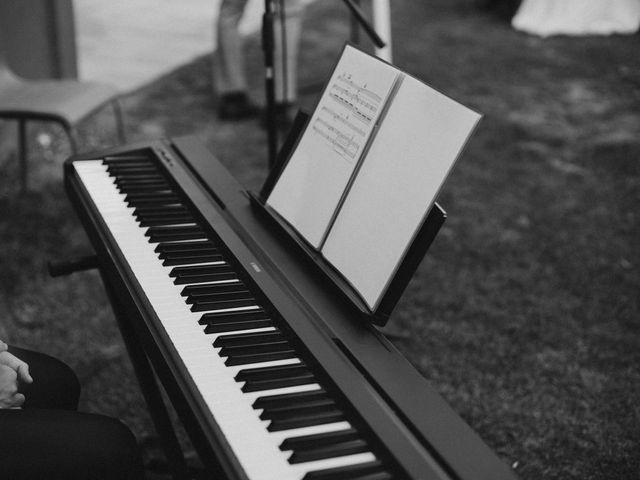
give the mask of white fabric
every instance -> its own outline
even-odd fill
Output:
[[[588,35],[631,34],[637,31],[640,25],[640,0],[523,0],[512,22],[514,28],[529,33],[542,36],[557,35]]]

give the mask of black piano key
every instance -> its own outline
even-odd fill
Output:
[[[137,155],[128,153],[130,154],[123,155],[105,156],[103,159],[103,163],[108,164],[106,165],[127,163],[133,161],[143,161],[147,160],[155,165],[155,162],[152,157],[142,154]]]
[[[107,171],[111,177],[122,179],[134,179],[140,177],[159,177],[166,179],[160,170],[154,165],[139,163],[130,165],[124,164],[107,166]]]
[[[266,332],[259,332],[239,334],[226,335],[218,337],[213,344],[216,347],[228,347],[251,346],[285,340],[283,333],[279,331],[270,331]]]
[[[360,438],[359,432],[353,428],[347,428],[349,429],[307,435],[296,437],[291,437],[284,440],[279,446],[280,450],[285,451],[291,450],[294,451],[311,449]]]
[[[201,227],[197,225],[187,225],[185,226],[168,226],[154,227],[148,228],[144,235],[148,237],[166,234],[193,233],[204,233]]]
[[[289,463],[294,464],[343,456],[366,452],[369,451],[368,443],[361,439],[357,439],[316,448],[294,452],[288,459]]]
[[[160,216],[172,216],[191,215],[187,208],[183,206],[167,206],[155,207],[141,207],[134,209],[133,216],[147,218],[152,218]]]
[[[124,163],[107,165],[107,170],[112,177],[139,175],[159,175],[161,174],[157,167],[151,163],[145,162],[128,162]]]
[[[244,369],[240,371],[236,374],[235,380],[239,382],[246,381],[252,381],[268,379],[278,379],[292,377],[297,375],[310,373],[307,366],[301,363],[302,364],[289,365],[285,365]]]
[[[176,251],[188,251],[205,250],[214,247],[214,242],[208,239],[204,240],[185,242],[161,242],[156,246],[154,251],[157,253],[166,253]]]
[[[264,320],[249,320],[245,321],[223,322],[208,324],[204,331],[207,334],[211,334],[229,332],[274,326],[273,322],[269,319]]]
[[[206,238],[204,232],[199,232],[195,230],[191,232],[186,232],[182,233],[177,231],[175,232],[171,232],[159,233],[149,236],[149,243],[157,243],[163,241],[195,240],[199,239]],[[173,226],[174,225],[161,225],[159,226],[153,226],[148,228],[158,228],[162,227]]]
[[[255,299],[250,291],[244,287],[238,288],[229,288],[217,290],[211,287],[193,293],[187,296],[186,303],[191,304],[210,301],[211,302],[227,300]]]
[[[146,206],[139,206],[134,209],[134,215],[144,214],[148,215],[169,213],[171,212],[187,214],[191,214],[188,208],[183,204],[181,205],[172,205],[152,206],[154,205]]]
[[[285,339],[273,342],[254,345],[242,346],[234,346],[222,347],[219,353],[220,356],[225,357],[242,356],[254,354],[288,352],[294,352],[292,345]]]
[[[194,218],[188,215],[184,216],[159,217],[149,218],[143,218],[137,217],[138,222],[141,227],[162,226],[174,225],[189,224],[195,223]]]
[[[172,277],[177,277],[185,275],[191,275],[212,273],[225,272],[234,272],[229,264],[225,262],[217,264],[203,265],[183,266],[175,267],[170,271],[169,276]]]
[[[286,350],[257,353],[236,354],[227,356],[225,361],[225,365],[230,366],[234,366],[255,364],[270,361],[289,359],[298,357],[296,353],[293,349],[290,348]]]
[[[159,174],[148,174],[144,175],[140,175],[133,177],[129,177],[123,176],[115,178],[114,183],[118,186],[126,186],[141,185],[153,183],[166,183],[165,177]]]
[[[272,379],[248,381],[242,386],[241,390],[244,392],[253,392],[302,385],[313,383],[315,380],[314,376],[309,372],[308,373],[280,379]]]
[[[193,312],[202,312],[234,308],[249,307],[256,305],[256,300],[252,298],[246,298],[234,300],[201,301],[196,301],[189,309]]]
[[[292,418],[318,414],[326,412],[338,411],[340,410],[332,399],[326,399],[293,406],[283,409],[264,409],[260,416],[261,419],[266,420],[276,420]]]
[[[181,209],[171,209],[165,208],[158,211],[140,212],[134,211],[134,216],[138,222],[142,225],[145,223],[156,223],[161,222],[174,223],[196,223],[194,217],[189,213]]]
[[[149,191],[136,191],[134,188],[131,192],[126,194],[124,201],[127,202],[134,202],[140,200],[142,201],[147,200],[158,200],[168,198],[178,198],[177,194],[171,190],[157,191],[147,192]]]
[[[159,206],[149,205],[147,206],[139,206],[134,209],[134,215],[161,215],[169,213],[184,214],[192,214],[185,205],[161,205]]]
[[[202,325],[206,325],[218,323],[227,323],[251,321],[270,320],[270,316],[261,308],[240,311],[220,312],[213,312],[204,314],[198,322]]]
[[[212,292],[208,293],[200,293],[187,296],[186,301],[187,304],[201,304],[209,302],[218,302],[235,300],[242,301],[252,301],[254,305],[257,301],[249,291],[245,289],[239,289],[237,290]]]
[[[130,206],[141,205],[150,203],[155,204],[177,203],[180,198],[174,192],[168,191],[162,192],[135,192],[127,193],[124,197],[124,201],[128,203]]]
[[[315,376],[302,364],[297,365],[289,365],[273,367],[265,367],[241,370],[235,377],[236,381],[245,383],[242,387],[242,392],[249,392],[280,388],[307,384],[315,382]]]
[[[343,421],[347,419],[344,412],[336,408],[328,411],[321,411],[313,413],[294,415],[282,418],[273,419],[267,428],[268,431],[280,431],[324,424]]]
[[[206,256],[217,255],[223,257],[219,249],[212,246],[208,246],[207,248],[185,249],[175,249],[167,251],[162,251],[158,252],[158,257],[161,259],[178,259],[182,258],[187,259],[200,256]],[[191,242],[183,242],[186,243],[193,243]]]
[[[215,253],[204,254],[200,255],[182,256],[169,255],[164,258],[160,257],[164,266],[174,266],[194,264],[203,263],[223,261],[223,256],[219,253],[213,252]]]
[[[294,415],[312,412],[328,411],[337,408],[335,402],[332,398],[327,397],[323,398],[301,399],[298,403],[284,407],[273,407],[265,408],[259,417],[264,420],[270,419],[283,418]]]
[[[112,176],[131,175],[131,176],[138,175],[154,174],[158,172],[157,168],[154,166],[143,165],[137,164],[139,165],[131,165],[109,166],[107,169]]]
[[[151,220],[169,220],[190,218],[194,224],[194,217],[190,213],[178,210],[177,211],[173,211],[166,209],[164,211],[156,212],[152,212],[146,213],[142,212],[138,213],[134,212],[133,215],[138,221]]]
[[[233,362],[236,358],[239,362],[241,358],[249,359],[251,356],[256,357],[264,356],[265,358],[271,355],[278,358],[273,358],[272,360],[276,359],[293,358],[297,356],[294,348],[288,341],[284,340],[283,341],[251,346],[225,347],[221,348],[219,355],[223,357],[229,357]]]
[[[168,183],[160,182],[155,183],[150,183],[138,185],[126,185],[118,187],[119,192],[126,194],[136,192],[144,192],[167,191],[171,191],[171,188]]]
[[[168,186],[166,184],[154,182],[140,185],[136,185],[130,186],[131,185],[119,186],[117,187],[119,192],[126,195],[130,193],[139,192],[156,192],[158,191],[166,193],[168,191],[170,191]]]
[[[277,408],[285,408],[297,404],[298,402],[317,399],[329,398],[328,393],[323,389],[318,389],[316,390],[275,395],[265,396],[257,398],[252,406],[254,409]]]
[[[124,188],[133,191],[125,194],[124,200],[131,208],[157,205],[182,204],[181,199],[182,197],[170,190],[163,191],[159,193],[143,191],[138,191],[132,186],[129,185]]]
[[[319,470],[307,473],[302,480],[393,480],[393,475],[385,470],[384,465],[378,460],[360,464],[329,468],[330,469]]]
[[[137,199],[155,198],[161,196],[175,195],[175,194],[168,184],[155,183],[157,184],[152,184],[128,186],[122,186],[118,187],[119,192],[125,194],[126,201]]]
[[[239,281],[232,281],[234,282],[216,283],[194,285],[186,286],[181,292],[182,296],[188,297],[228,292],[244,291],[248,289],[243,282]]]
[[[155,226],[149,227],[145,233],[145,236],[149,237],[149,243],[156,243],[166,241],[187,240],[205,238],[207,237],[201,227],[197,225],[182,225],[178,226],[171,225],[167,226]]]
[[[150,161],[146,160],[140,160],[136,161],[132,160],[127,162],[113,163],[107,163],[107,167],[108,171],[125,171],[132,170],[136,171],[139,169],[152,169],[156,172],[158,171],[158,167]]]
[[[176,196],[172,196],[168,197],[156,198],[142,199],[138,199],[130,201],[125,201],[128,207],[133,208],[141,207],[145,206],[156,207],[156,208],[166,206],[182,205],[181,200]]]
[[[232,280],[236,278],[236,273],[232,271],[227,272],[221,271],[222,272],[206,273],[200,273],[186,274],[178,275],[174,280],[174,284],[179,285],[185,285],[189,284],[210,282],[215,281]]]
[[[129,167],[133,168],[146,167],[153,167],[157,172],[158,168],[150,159],[141,158],[137,160],[129,160],[125,162],[121,161],[114,162],[110,161],[103,162],[107,165],[109,172],[113,168],[125,168]]]
[[[116,187],[120,193],[128,195],[130,193],[137,192],[150,191],[154,191],[160,189],[165,189],[167,184],[164,180],[160,179],[156,179],[147,181],[143,181],[135,182],[134,181],[128,182],[122,179],[115,180]]]
[[[150,176],[162,176],[162,174],[153,164],[137,163],[133,163],[130,165],[107,165],[107,170],[110,176],[120,178],[133,178],[143,176],[147,177]]]
[[[169,274],[170,277],[175,277],[174,283],[179,285],[226,280],[234,280],[238,274],[232,270],[228,264],[224,263],[215,265],[199,265],[184,267],[174,267]]]
[[[152,217],[156,216],[177,215],[191,215],[191,212],[183,205],[176,205],[170,206],[165,205],[158,207],[150,206],[146,207],[146,206],[139,207],[134,209],[134,215],[137,216]]]

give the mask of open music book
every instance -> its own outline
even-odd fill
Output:
[[[287,223],[349,283],[371,311],[375,310],[434,203],[439,190],[481,116],[389,64],[347,44],[304,131],[266,200],[266,205]]]

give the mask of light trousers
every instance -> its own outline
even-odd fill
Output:
[[[243,49],[243,39],[238,28],[248,0],[222,0],[217,25],[217,50],[214,55],[213,62],[213,75],[214,87],[218,95],[222,95],[234,92],[246,92],[248,87]],[[303,5],[300,0],[283,0],[283,11],[280,10],[280,2],[274,2],[274,76],[276,101],[280,103],[286,102],[291,103],[297,99],[297,61],[301,31],[301,26]],[[285,35],[284,44],[282,34],[283,26]],[[284,24],[280,21],[284,16]]]

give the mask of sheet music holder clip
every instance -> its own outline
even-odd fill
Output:
[[[319,273],[327,278],[341,296],[349,301],[360,318],[375,325],[383,326],[388,322],[390,315],[445,220],[447,214],[438,203],[434,204],[420,227],[417,234],[390,282],[377,308],[372,312],[353,288],[323,257],[300,238],[296,231],[283,221],[266,206],[265,202],[286,165],[302,134],[310,117],[307,113],[299,111],[271,170],[259,194],[249,192],[251,203],[255,210],[275,228],[281,238],[302,251],[316,267]]]

